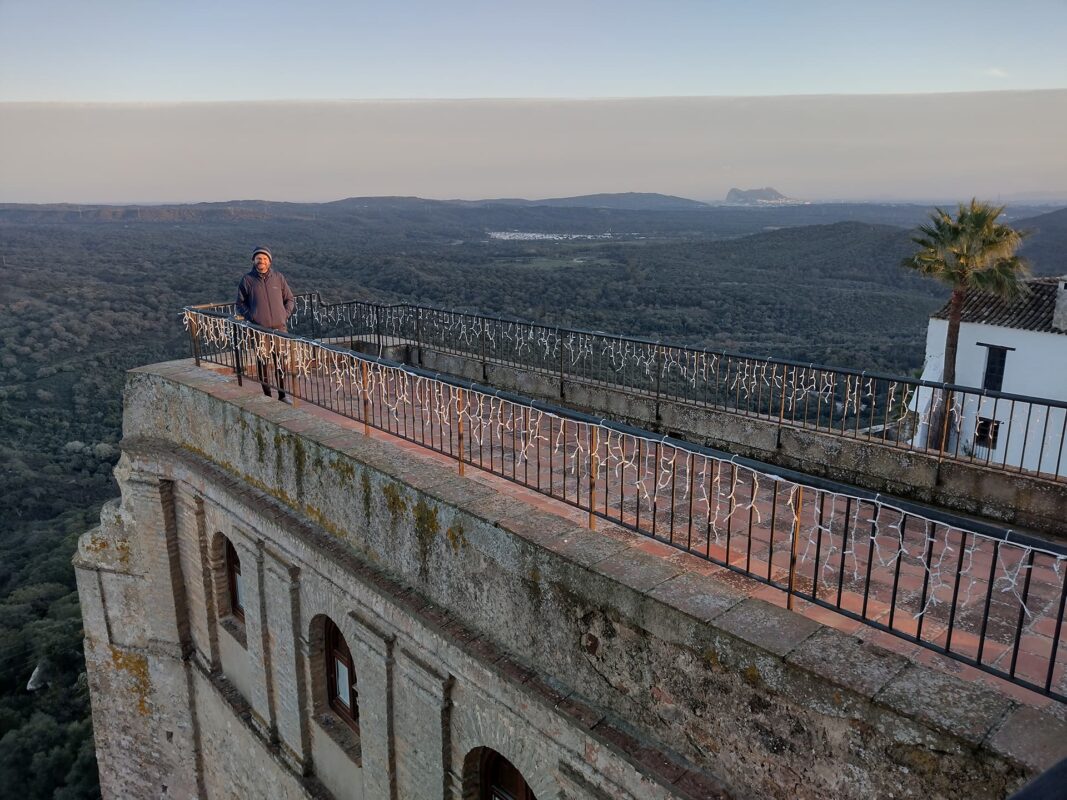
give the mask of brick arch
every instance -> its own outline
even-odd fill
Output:
[[[308,635],[308,660],[310,675],[310,686],[313,712],[317,715],[327,713],[329,708],[326,672],[325,633],[327,620],[340,628],[335,617],[327,613],[317,613],[312,618],[309,624]]]
[[[522,750],[514,751],[505,746],[506,752],[487,746],[477,746],[470,750],[463,759],[461,793],[462,800],[482,800],[482,789],[484,769],[487,759],[495,755],[505,759],[517,770],[538,800],[554,800],[557,796],[557,787],[550,774],[543,770],[537,770],[529,761]]]

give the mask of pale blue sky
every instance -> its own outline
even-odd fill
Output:
[[[316,99],[722,96],[944,92],[1067,87],[1067,2],[1063,0],[872,2],[833,0],[703,0],[596,0],[367,2],[332,0],[285,2],[217,0],[0,0],[0,101],[125,102]]]

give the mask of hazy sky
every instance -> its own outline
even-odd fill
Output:
[[[430,197],[549,196],[602,191],[659,191],[716,200],[731,187],[774,186],[789,195],[811,198],[946,198],[1045,192],[1067,197],[1067,92],[1067,78],[1067,1],[998,2],[678,1],[396,2],[209,2],[0,0],[0,202],[155,202],[246,198],[324,200],[360,194],[417,194]]]

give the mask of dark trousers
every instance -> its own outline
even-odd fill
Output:
[[[271,356],[278,394],[279,399],[285,399],[284,381],[284,372],[282,368],[283,363],[282,358],[278,352],[273,352]],[[268,381],[268,367],[264,358],[257,356],[257,371],[258,377],[265,395],[271,396],[270,385]],[[285,327],[277,329],[281,332],[285,332]]]
[[[280,364],[278,354],[274,353],[271,357],[273,363],[273,367],[279,399],[283,399],[285,395],[283,378],[284,374]],[[267,365],[264,359],[257,357],[257,374],[265,395],[271,396],[270,384],[268,381]]]

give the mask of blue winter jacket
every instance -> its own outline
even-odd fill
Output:
[[[254,268],[243,276],[238,287],[236,310],[238,314],[262,327],[282,331],[286,331],[286,321],[295,309],[295,299],[284,276],[272,268],[262,277]]]

